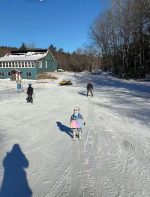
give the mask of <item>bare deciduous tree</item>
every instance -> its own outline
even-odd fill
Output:
[[[145,73],[150,72],[150,62],[148,57],[150,49],[150,0],[112,0],[112,4],[111,9],[106,12],[98,17],[94,22],[90,30],[90,36],[92,40],[92,44],[98,48],[103,58],[103,65],[104,69],[111,69],[115,73],[121,76],[125,76],[133,77],[145,75]]]

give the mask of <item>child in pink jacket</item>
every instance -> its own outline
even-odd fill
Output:
[[[85,123],[83,123],[83,118],[81,114],[79,113],[80,109],[81,108],[78,107],[74,108],[74,112],[70,119],[70,127],[73,131],[73,140],[77,139],[76,138],[76,135],[78,135],[78,136],[81,141],[82,135],[82,128]]]

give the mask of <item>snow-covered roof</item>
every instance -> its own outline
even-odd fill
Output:
[[[13,51],[7,54],[3,57],[0,58],[0,62],[9,61],[33,61],[40,60],[40,59],[45,57],[47,55],[48,51],[44,50],[39,51],[37,50],[35,51]]]

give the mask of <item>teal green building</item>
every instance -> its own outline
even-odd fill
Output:
[[[20,50],[12,51],[4,56],[0,58],[0,79],[11,78],[12,80],[23,79],[32,79],[36,80],[39,74],[41,73],[48,72],[52,72],[57,71],[57,63],[55,59],[49,50],[41,49],[43,50]]]

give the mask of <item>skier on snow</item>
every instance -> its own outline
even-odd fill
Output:
[[[33,94],[33,87],[30,87],[33,85],[30,83],[27,89],[27,94],[28,96],[26,100],[28,101],[26,102],[31,102],[32,104],[33,100],[32,96]]]
[[[83,118],[81,114],[79,113],[80,109],[81,108],[78,107],[74,108],[74,112],[70,119],[70,126],[73,131],[73,140],[76,140],[76,135],[78,136],[81,141],[82,138],[82,128],[84,124],[85,126],[85,123],[83,123]]]
[[[93,86],[91,80],[87,85],[87,98],[90,91],[92,98],[93,96]]]

